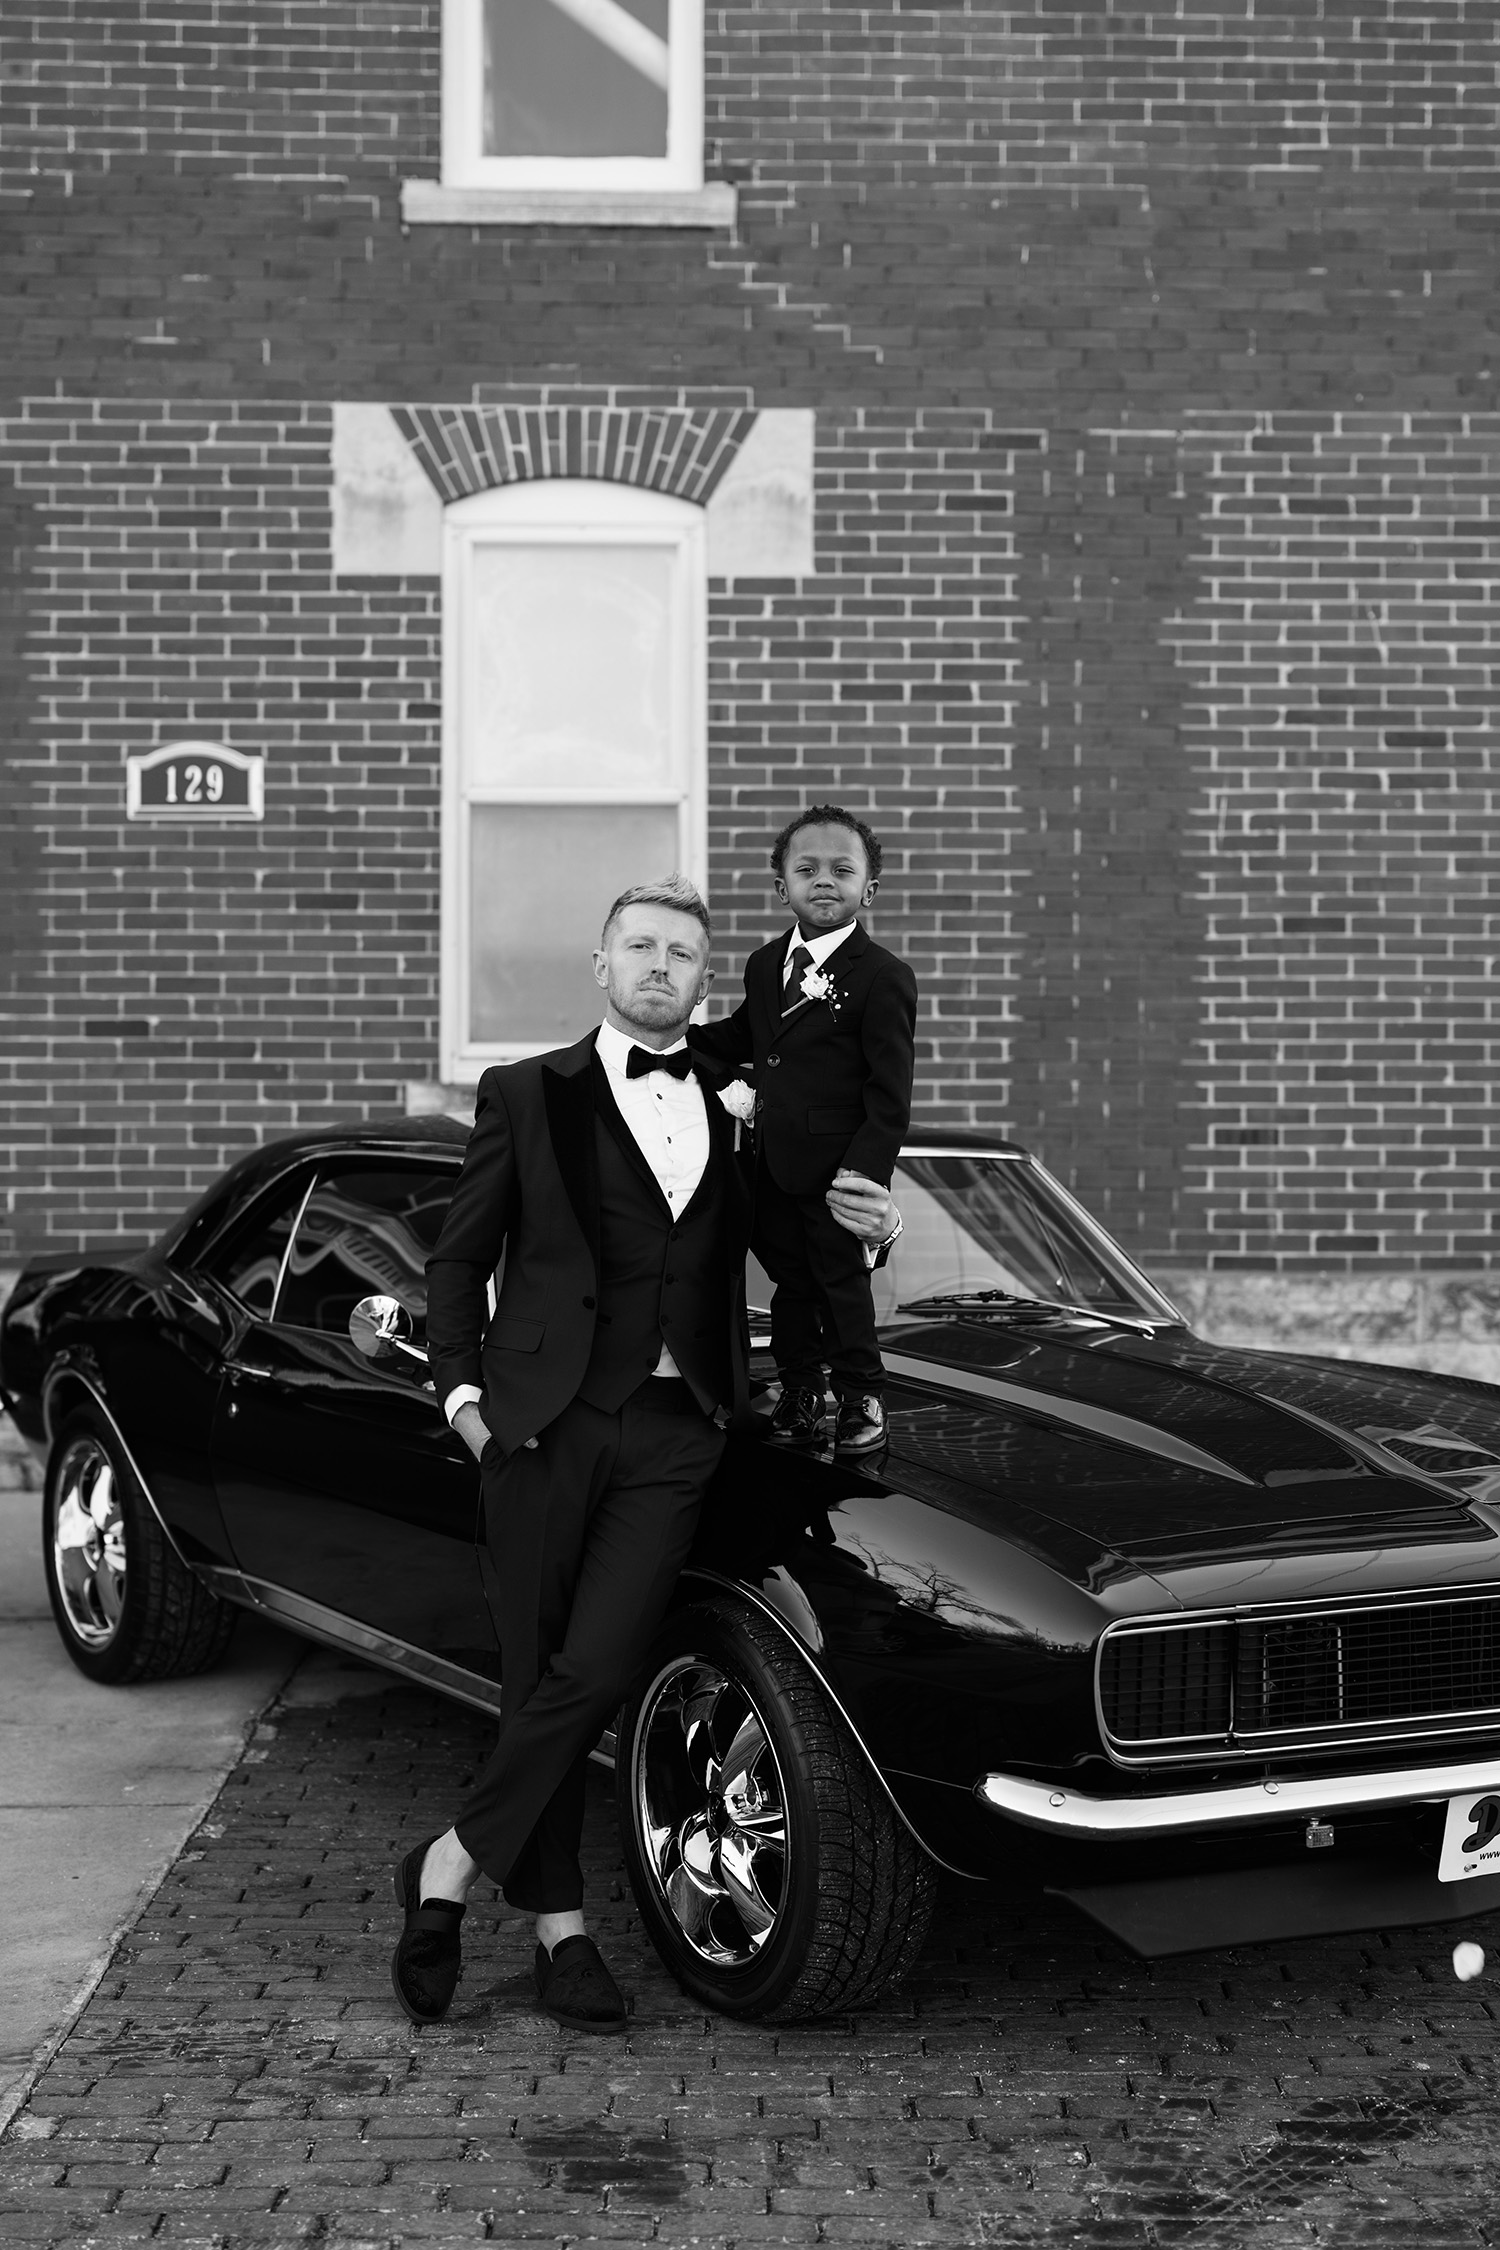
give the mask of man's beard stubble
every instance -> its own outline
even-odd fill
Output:
[[[676,1012],[683,1006],[671,988],[649,987],[626,994],[611,983],[608,992],[610,1004],[621,1019],[638,1029],[658,1034],[665,1030],[684,1033],[691,1018],[692,1003],[680,1015]],[[650,1012],[641,1012],[643,1002]],[[667,1011],[665,1015],[659,1012],[664,1004]]]

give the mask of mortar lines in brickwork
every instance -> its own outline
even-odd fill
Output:
[[[871,923],[909,956],[922,988],[918,1110],[951,1122],[995,1123],[1003,1113],[1014,968],[1011,902],[1016,799],[1009,769],[1020,621],[1015,584],[1015,464],[1041,454],[1042,433],[1004,428],[990,411],[931,409],[914,416],[855,408],[819,417],[817,468],[818,575],[792,593],[736,587],[715,596],[711,703],[711,824],[717,904],[734,945],[748,948],[780,924],[765,857],[771,835],[795,806],[824,798],[864,811],[887,843],[887,871]]]
[[[574,403],[564,394],[536,404],[483,403],[468,407],[399,406],[392,409],[396,422],[441,498],[447,503],[506,484],[548,477],[590,477],[656,490],[706,506],[754,425],[753,409],[704,406],[671,407],[641,399],[611,404]]]
[[[1291,0],[1206,0],[1193,10],[1080,11],[1036,4],[891,12],[873,38],[865,12],[783,3],[706,8],[705,128],[710,168],[803,194],[851,181],[918,189],[1108,191],[1169,167],[1203,163],[1268,174],[1398,168],[1420,178],[1440,172],[1476,204],[1491,196],[1499,32],[1491,10],[1446,4],[1433,24],[1383,0],[1357,12],[1319,13]],[[188,10],[150,0],[101,40],[97,12],[82,0],[9,10],[1,50],[9,98],[5,184],[24,195],[40,177],[73,182],[81,170],[127,171],[146,157],[164,156],[180,174],[216,165],[247,184],[306,181],[335,188],[437,171],[437,0],[388,0],[374,13],[359,0],[329,0],[313,14],[200,0]],[[82,71],[91,74],[87,107],[72,97]]]
[[[55,1209],[86,1230],[148,1233],[231,1155],[276,1129],[399,1103],[401,1081],[427,1065],[435,1000],[438,613],[435,591],[415,584],[333,586],[329,548],[329,409],[319,406],[194,408],[45,400],[6,430],[15,477],[42,527],[30,597],[28,659],[38,687],[36,733],[12,751],[11,786],[22,793],[46,884],[14,967],[16,1131],[44,1153],[13,1203],[19,1225],[35,1234]],[[124,753],[176,738],[222,740],[267,756],[273,776],[264,829],[205,835],[123,821]],[[112,1088],[107,1120],[93,1097],[102,1069]]]
[[[1489,1256],[1496,1186],[1489,1119],[1500,1036],[1494,977],[1497,925],[1490,845],[1500,814],[1492,746],[1497,699],[1488,652],[1495,598],[1494,529],[1500,514],[1500,416],[1202,417],[1183,431],[1183,449],[1206,476],[1210,508],[1201,528],[1202,595],[1174,624],[1179,659],[1195,681],[1189,737],[1203,788],[1195,829],[1208,931],[1203,972],[1203,1069],[1212,1111],[1194,1166],[1206,1231],[1220,1260],[1326,1263],[1400,1258],[1415,1234],[1427,1264],[1471,1267]]]

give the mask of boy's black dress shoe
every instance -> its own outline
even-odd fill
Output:
[[[437,2021],[446,2013],[459,1977],[462,1962],[459,1928],[465,1909],[461,1903],[436,1899],[423,1901],[419,1895],[420,1876],[427,1852],[436,1839],[426,1839],[406,1855],[395,1870],[394,1883],[397,1901],[404,1911],[405,1925],[391,1962],[393,1992],[408,2017],[417,2024]]]
[[[784,1388],[771,1419],[769,1435],[772,1441],[795,1446],[821,1445],[824,1432],[824,1395],[819,1391],[805,1387]]]
[[[623,2033],[627,2020],[624,1999],[591,1938],[581,1934],[561,1939],[551,1953],[539,1941],[535,1957],[535,1977],[541,2009],[565,2027],[593,2033]]]
[[[836,1430],[835,1450],[841,1454],[870,1452],[884,1446],[888,1441],[888,1424],[883,1400],[878,1394],[849,1395],[840,1401]]]

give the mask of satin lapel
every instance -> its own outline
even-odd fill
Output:
[[[722,1168],[726,1197],[726,1210],[732,1258],[741,1263],[749,1242],[751,1222],[749,1189],[744,1167],[734,1151],[734,1121],[714,1094],[705,1089],[705,1104],[708,1118],[712,1160]]]
[[[566,1072],[544,1067],[542,1073],[543,1096],[555,1160],[590,1253],[597,1265],[599,1246],[599,1186],[594,1134],[595,1105],[591,1067],[594,1043],[592,1037],[572,1051],[577,1060]]]
[[[596,1056],[592,1073],[595,1108],[622,1154],[656,1201],[670,1213],[670,1206],[652,1169],[619,1109],[603,1065]]]

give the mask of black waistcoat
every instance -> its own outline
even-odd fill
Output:
[[[599,1185],[599,1293],[594,1342],[578,1397],[603,1411],[614,1411],[655,1370],[664,1342],[706,1413],[733,1400],[730,1336],[731,1289],[725,1245],[723,1164],[713,1147],[695,1195],[676,1222],[655,1178],[596,1069],[596,1145]]]

